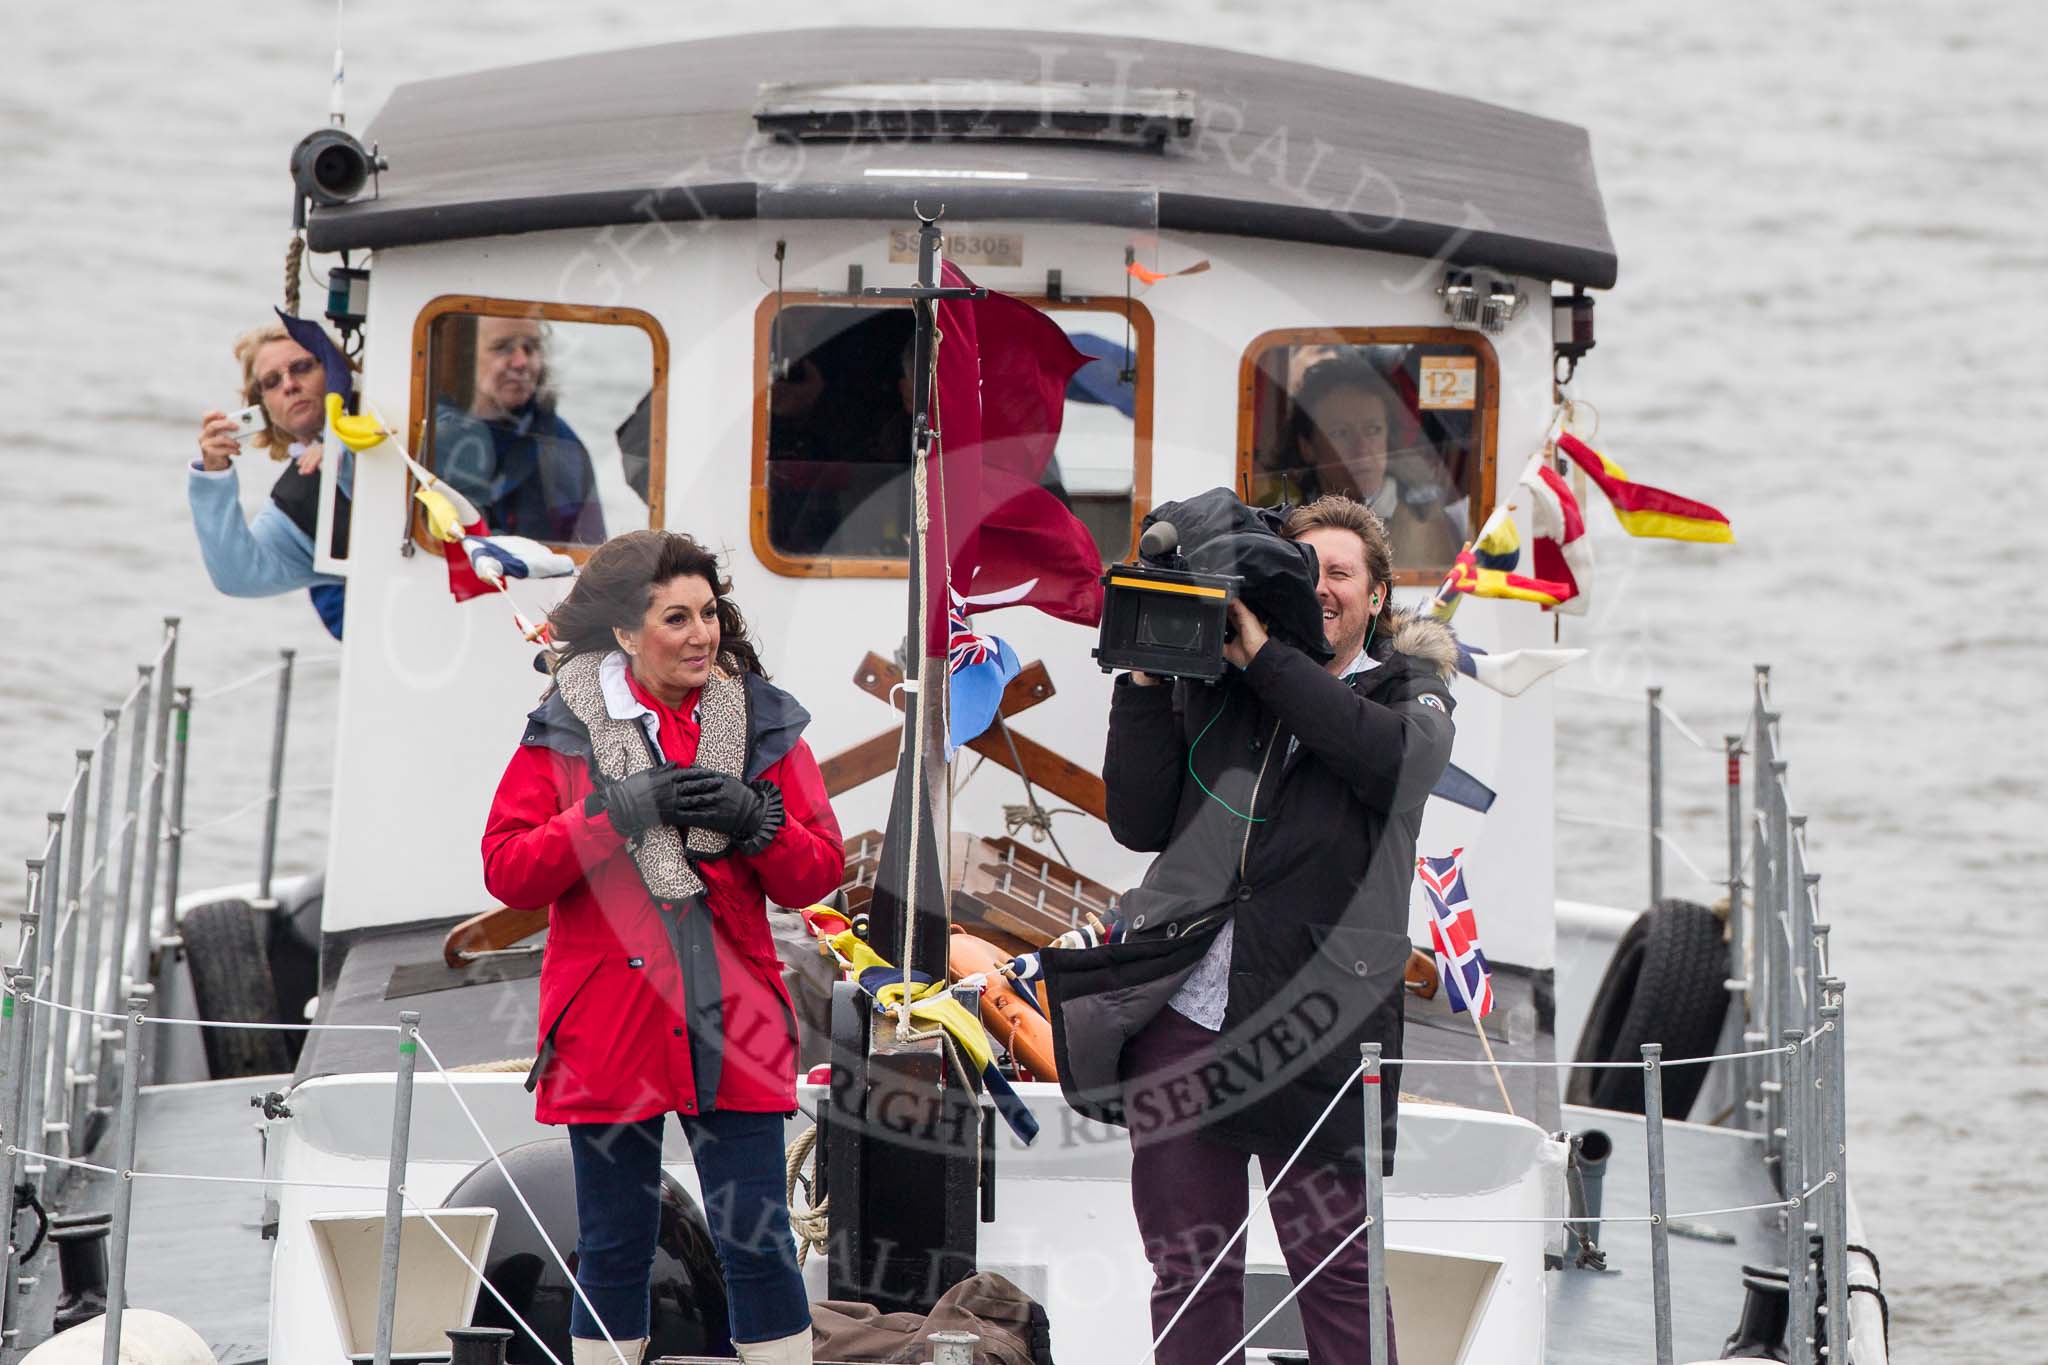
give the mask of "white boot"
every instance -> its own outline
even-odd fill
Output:
[[[648,1339],[617,1340],[618,1353],[614,1354],[613,1345],[602,1339],[572,1338],[572,1365],[617,1365],[619,1354],[623,1356],[628,1365],[640,1365]]]
[[[811,1328],[807,1326],[801,1331],[776,1340],[752,1343],[734,1343],[741,1365],[813,1365],[813,1340]]]

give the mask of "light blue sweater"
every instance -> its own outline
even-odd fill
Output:
[[[343,583],[342,578],[314,571],[313,541],[273,501],[266,500],[254,517],[245,521],[239,501],[238,477],[234,465],[219,471],[206,471],[195,461],[188,471],[188,497],[205,567],[217,590],[235,597],[262,597],[322,585]]]

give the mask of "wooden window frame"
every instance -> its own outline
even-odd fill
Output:
[[[1442,345],[1468,348],[1480,358],[1476,407],[1479,470],[1475,488],[1470,493],[1470,523],[1475,528],[1481,527],[1495,504],[1496,448],[1500,383],[1498,354],[1484,334],[1452,327],[1301,327],[1273,329],[1259,334],[1248,343],[1240,362],[1237,470],[1238,488],[1249,488],[1254,474],[1255,400],[1260,355],[1278,345]],[[1396,569],[1395,585],[1435,587],[1442,581],[1443,570]]]
[[[553,303],[475,295],[449,294],[430,299],[416,318],[413,330],[408,448],[418,453],[427,416],[430,342],[434,323],[449,315],[531,318],[549,322],[570,322],[637,327],[650,341],[651,377],[648,448],[649,467],[647,504],[650,528],[665,527],[665,456],[669,346],[665,331],[652,314],[637,308]],[[413,543],[438,553],[442,544],[428,532],[425,510],[413,497],[418,483],[408,474],[406,487]],[[549,546],[581,564],[599,546],[561,543]],[[430,451],[420,462],[433,470]]]
[[[773,323],[778,310],[791,306],[908,307],[908,303],[817,291],[766,293],[756,309],[752,447],[749,498],[750,541],[758,561],[779,576],[901,579],[907,577],[907,560],[888,557],[790,554],[777,549],[770,540],[767,464],[770,421],[768,364]],[[1042,295],[1010,295],[1017,301],[1044,310],[1099,312],[1128,321],[1138,360],[1133,422],[1133,475],[1129,549],[1136,544],[1142,522],[1151,509],[1153,405],[1153,318],[1142,303],[1109,296],[1057,299]]]

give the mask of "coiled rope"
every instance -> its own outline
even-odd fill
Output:
[[[786,1154],[785,1194],[789,1209],[789,1222],[797,1240],[797,1260],[800,1268],[812,1250],[823,1252],[828,1249],[830,1197],[812,1203],[818,1171],[812,1159],[819,1129],[814,1125],[803,1132],[791,1143]],[[800,1183],[805,1191],[806,1207],[800,1211],[795,1204],[795,1193]],[[813,1170],[808,1178],[802,1173],[806,1161],[812,1161]]]

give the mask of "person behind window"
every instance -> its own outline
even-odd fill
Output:
[[[451,395],[441,394],[436,413],[433,446],[435,471],[475,504],[492,532],[519,535],[556,544],[599,544],[606,534],[593,463],[583,443],[557,413],[544,328],[537,319],[487,316],[475,319],[475,368],[466,410]]]
[[[1340,494],[1366,504],[1384,523],[1397,566],[1447,566],[1461,547],[1457,527],[1444,509],[1445,496],[1455,496],[1438,463],[1427,451],[1407,450],[1390,463],[1389,438],[1403,409],[1371,363],[1357,357],[1333,356],[1310,365],[1294,392],[1289,438],[1291,466],[1281,474],[1288,497],[1306,503],[1325,494]]]
[[[243,518],[234,460],[241,448],[235,420],[217,409],[204,413],[198,439],[199,456],[189,467],[186,491],[205,566],[216,589],[233,597],[261,597],[307,588],[326,628],[338,639],[342,633],[343,580],[314,570],[326,382],[320,361],[291,338],[281,325],[271,324],[245,332],[232,348],[241,369],[245,404],[262,406],[264,425],[247,443],[287,463],[272,488],[269,499],[253,518]],[[351,504],[345,477],[333,518],[334,543],[346,545]]]
[[[811,1314],[793,1246],[785,1187],[783,1117],[795,1111],[796,1027],[765,905],[808,906],[839,888],[845,851],[816,760],[800,736],[810,717],[794,697],[769,683],[714,556],[685,534],[643,529],[610,541],[593,554],[548,622],[565,653],[500,782],[482,841],[485,889],[507,906],[551,908],[541,973],[538,1054],[528,1084],[538,1089],[537,1121],[569,1126],[579,1232],[576,1277],[585,1294],[570,1307],[574,1365],[614,1360],[591,1308],[634,1363],[649,1334],[649,1281],[657,1245],[663,1125],[674,1111],[692,1150],[717,1255],[731,1299],[731,1335],[746,1365],[809,1365]]]

